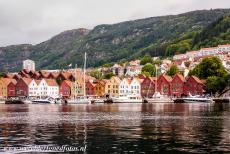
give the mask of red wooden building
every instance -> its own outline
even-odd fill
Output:
[[[176,74],[173,78],[171,82],[171,94],[172,96],[181,97],[184,93],[185,87],[185,83],[186,81],[183,75],[179,74]]]
[[[155,84],[156,78],[152,77],[146,77],[141,84],[141,96],[144,97],[152,97],[154,95],[155,91]]]
[[[73,85],[71,81],[67,80],[65,80],[61,82],[60,89],[60,94],[62,97],[63,98],[70,98],[72,93],[71,94],[72,85]]]
[[[20,79],[19,79],[16,85],[16,96],[28,96],[29,94],[28,95],[29,88],[28,90],[29,86],[28,88],[29,84],[33,81],[32,80],[31,78],[22,78]]]
[[[205,86],[204,83],[198,78],[195,76],[191,76],[186,79],[186,80],[184,93],[187,95],[191,94],[194,95],[201,95],[206,91],[204,90]]]
[[[86,80],[86,86],[85,84],[86,92],[86,96],[94,96],[95,94],[94,89],[95,85],[93,83],[93,81],[92,83],[89,79],[87,82]]]
[[[158,79],[157,80],[157,86],[158,92],[159,92],[164,95],[171,95],[171,84],[172,78],[170,76],[164,75],[160,75]]]

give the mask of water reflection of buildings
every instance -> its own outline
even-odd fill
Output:
[[[1,117],[0,124],[0,145],[1,147],[10,146],[19,146],[23,144],[29,144],[29,139],[31,127],[28,123],[27,115],[28,117],[28,106],[26,105],[21,106],[13,105],[14,106],[8,105],[1,105],[0,110]]]
[[[168,151],[181,152],[185,151],[197,153],[200,152],[211,151],[217,149],[224,143],[228,145],[230,140],[226,141],[227,137],[222,135],[229,133],[229,121],[225,123],[222,118],[223,114],[223,110],[219,109],[212,105],[208,104],[181,104],[177,105],[173,104],[153,104],[150,106],[143,106],[143,110],[148,112],[153,111],[153,119],[145,119],[145,117],[142,118],[142,122],[140,126],[142,129],[141,139],[145,138],[149,142],[155,143],[152,147],[148,147],[153,151],[158,152]],[[229,107],[227,112],[229,115]],[[225,132],[223,127],[226,127]],[[194,148],[198,146],[200,148]],[[229,120],[229,118],[226,119]]]
[[[229,134],[230,130],[229,121],[229,117],[230,113],[228,104],[211,105],[205,104],[118,104],[106,105],[100,104],[98,105],[32,105],[16,108],[9,106],[4,106],[0,108],[0,112],[3,120],[0,125],[0,141],[1,146],[18,145],[28,145],[39,144],[58,145],[87,146],[87,153],[115,153],[129,152],[138,153],[142,151],[151,152],[180,151],[183,149],[194,153],[217,149],[221,150],[225,149],[229,150]]]

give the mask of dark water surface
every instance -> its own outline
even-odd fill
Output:
[[[0,147],[11,146],[55,145],[87,146],[86,153],[94,153],[98,154],[109,153],[198,153],[230,153],[230,108],[229,104],[116,104],[106,105],[102,104],[96,105],[60,105],[48,104],[8,105],[0,104]]]

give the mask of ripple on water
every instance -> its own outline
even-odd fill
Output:
[[[87,149],[89,153],[122,153],[127,152],[142,153],[163,152],[167,153],[174,152],[181,152],[202,153],[211,152],[215,153],[230,152],[230,112],[229,105],[207,105],[201,104],[197,105],[183,104],[149,104],[145,105],[137,104],[117,104],[109,105],[77,106],[69,105],[65,106],[57,105],[34,105],[29,105],[17,106],[11,105],[0,105],[0,146],[27,145],[72,145],[79,146],[87,144]]]

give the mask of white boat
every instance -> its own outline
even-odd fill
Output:
[[[66,101],[70,104],[90,104],[91,102],[91,100],[87,98],[83,97],[77,97],[74,99],[70,99]]]
[[[214,101],[210,98],[202,97],[200,95],[196,95],[194,96],[189,93],[189,97],[182,98],[181,100],[185,103],[211,103]]]
[[[55,104],[55,101],[53,99],[49,98],[44,98],[46,99],[38,99],[32,100],[32,103],[41,103],[48,104],[46,103],[51,104]]]
[[[183,103],[212,103],[213,101],[213,100],[209,98],[195,97],[189,97],[185,98],[183,98],[181,99],[185,102]]]
[[[139,96],[131,95],[127,95],[127,96],[113,97],[112,100],[114,103],[142,103],[143,101],[141,97]]]
[[[83,76],[84,78],[83,83],[84,81],[83,86],[84,84],[83,88],[84,92],[84,96],[80,97],[77,97],[76,94],[77,84],[76,86],[76,81],[75,79],[74,85],[75,89],[74,87],[75,91],[74,94],[74,98],[67,100],[67,103],[74,104],[91,104],[91,102],[92,100],[86,97],[85,83],[85,79],[86,65],[86,53],[85,53],[84,68],[84,76]],[[75,78],[76,76],[76,69],[75,71]]]
[[[145,102],[146,101],[149,103],[173,103],[173,101],[170,97],[163,95],[162,96],[159,92],[155,92],[152,98],[145,98]]]

